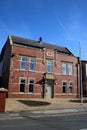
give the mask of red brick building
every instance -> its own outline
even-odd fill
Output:
[[[2,69],[2,86],[8,89],[8,97],[33,98],[49,98],[68,97],[78,97],[79,95],[79,69],[78,58],[73,55],[66,47],[63,47],[51,44],[45,43],[42,40],[42,38],[39,39],[39,41],[36,41],[22,38],[13,36],[9,36],[2,50],[1,55],[1,60],[0,58]]]

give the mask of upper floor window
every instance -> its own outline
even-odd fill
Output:
[[[31,79],[29,81],[29,92],[32,93],[34,92],[34,81],[35,80]]]
[[[30,70],[33,71],[35,70],[35,65],[36,61],[35,58],[30,58]]]
[[[67,68],[65,63],[63,63],[62,66],[62,74],[65,75],[66,75]]]
[[[27,58],[24,56],[22,56],[21,59],[21,68],[22,70],[26,70]]]
[[[20,92],[25,92],[25,79],[21,79],[20,82]]]
[[[69,75],[72,75],[73,73],[73,65],[71,64],[69,64]]]
[[[52,73],[52,61],[47,61],[47,71],[48,73]]]

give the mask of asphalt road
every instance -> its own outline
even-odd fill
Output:
[[[87,130],[87,114],[75,114],[71,115],[67,115],[57,116],[58,115],[54,116],[40,117],[34,117],[30,118],[32,117],[24,118],[12,119],[8,119],[0,120],[0,130]]]

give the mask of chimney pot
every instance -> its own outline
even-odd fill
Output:
[[[42,44],[42,37],[39,38],[39,43]]]

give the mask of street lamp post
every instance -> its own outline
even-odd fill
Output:
[[[81,101],[81,105],[83,105],[83,93],[82,80],[82,68],[81,55],[81,46],[79,41],[79,53],[80,65],[80,95]]]
[[[80,87],[80,95],[81,105],[83,105],[83,92],[82,79],[82,68],[81,55],[81,47],[80,42],[78,42],[79,44],[79,60],[80,68],[79,66],[80,71],[79,69],[80,73],[80,83],[79,81]],[[69,40],[67,41],[71,41],[73,40]],[[75,42],[75,41],[74,40],[74,42]],[[77,41],[76,40],[76,42],[77,42]]]

